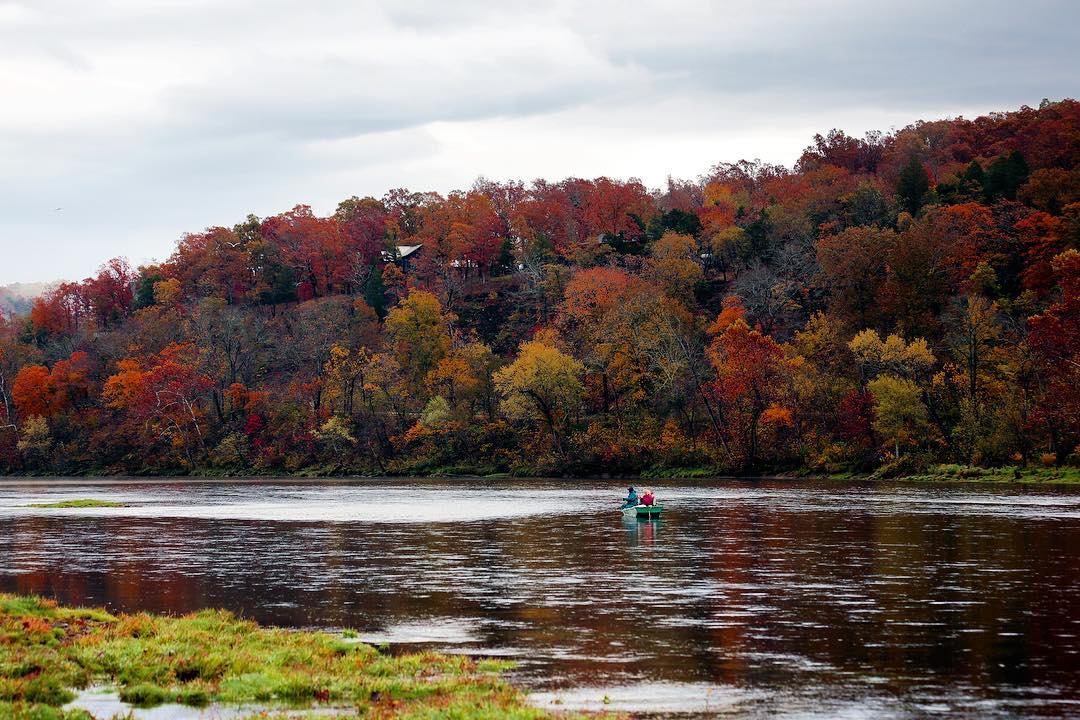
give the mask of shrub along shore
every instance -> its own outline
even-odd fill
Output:
[[[62,708],[76,696],[74,690],[90,687],[114,687],[124,702],[137,706],[177,703],[197,708],[214,703],[252,707],[252,713],[315,709],[323,717],[340,715],[386,718],[545,718],[550,714],[527,705],[523,694],[498,675],[509,663],[427,653],[397,656],[384,655],[367,645],[326,633],[264,628],[224,611],[208,610],[178,618],[145,614],[113,615],[98,609],[65,608],[42,598],[0,594],[0,717],[73,720],[91,717],[83,711]]]
[[[1080,484],[1080,468],[1069,466],[1016,466],[984,467],[954,464],[902,463],[889,464],[872,472],[836,471],[808,468],[749,476],[732,475],[720,467],[697,466],[653,467],[638,472],[582,473],[537,468],[529,471],[502,472],[497,468],[481,465],[461,465],[415,468],[397,472],[382,472],[337,466],[313,466],[289,473],[266,472],[254,468],[227,471],[210,468],[195,469],[189,473],[176,472],[118,473],[102,470],[71,473],[23,473],[0,474],[0,478],[37,477],[167,477],[180,479],[269,477],[292,478],[378,478],[388,477],[411,478],[453,477],[487,479],[534,478],[556,478],[569,480],[596,478],[641,480],[778,479],[794,480],[820,478],[839,480],[943,482],[1022,483]],[[34,504],[27,507],[75,508],[80,507],[117,507],[123,504],[92,500],[76,500],[50,504]]]

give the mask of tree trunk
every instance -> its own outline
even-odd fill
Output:
[[[546,401],[543,400],[537,393],[530,390],[528,394],[534,401],[549,427],[552,437],[554,449],[560,457],[563,453],[562,445],[553,412]]]
[[[977,400],[977,380],[978,362],[977,343],[974,338],[969,338],[969,396],[976,422],[978,422],[980,413]]]
[[[216,415],[220,424],[224,425],[225,421],[223,405],[223,398],[221,392],[216,389],[212,393],[212,397]]]
[[[745,469],[745,473],[749,475],[755,473],[758,451],[758,428],[759,422],[763,409],[759,409],[759,404],[756,403],[751,416],[749,452]]]

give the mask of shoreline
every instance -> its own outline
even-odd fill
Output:
[[[816,472],[803,469],[759,475],[735,475],[712,472],[704,468],[673,468],[657,469],[637,474],[606,473],[602,474],[558,475],[466,472],[467,468],[455,468],[458,472],[362,473],[306,472],[302,470],[295,473],[269,473],[252,470],[226,473],[212,472],[136,474],[129,473],[97,474],[98,470],[90,470],[85,473],[56,473],[0,474],[0,482],[23,479],[48,484],[55,480],[118,482],[166,482],[187,480],[203,482],[233,482],[269,480],[388,480],[431,479],[510,480],[548,480],[569,482],[587,480],[631,481],[641,483],[682,480],[769,481],[786,481],[821,480],[878,483],[899,482],[972,484],[996,484],[1063,485],[1080,484],[1080,468],[1071,466],[1021,468],[1014,466],[991,468],[944,464],[931,466],[923,472],[886,477],[870,472]]]

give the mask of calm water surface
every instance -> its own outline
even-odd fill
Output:
[[[513,678],[531,689],[534,703],[564,708],[617,708],[640,714],[721,714],[734,717],[1080,717],[1080,490],[997,487],[880,486],[728,481],[655,487],[667,508],[662,522],[626,521],[613,508],[624,490],[616,481],[165,481],[11,480],[0,482],[0,588],[122,610],[187,611],[209,606],[229,608],[265,623],[297,627],[354,628],[370,641],[515,658],[521,665]],[[25,508],[27,503],[90,497],[122,501],[126,508],[67,510]]]

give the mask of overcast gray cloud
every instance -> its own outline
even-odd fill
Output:
[[[303,201],[326,213],[343,197],[401,186],[442,191],[468,185],[476,177],[638,176],[655,186],[669,173],[694,177],[718,161],[755,157],[791,165],[814,132],[840,127],[854,133],[902,126],[917,119],[978,113],[1080,94],[1080,51],[1074,37],[1080,6],[1073,2],[875,2],[841,0],[724,2],[393,2],[246,0],[0,0],[0,283],[86,276],[105,258],[122,254],[135,263],[166,256],[181,232],[279,211]]]

